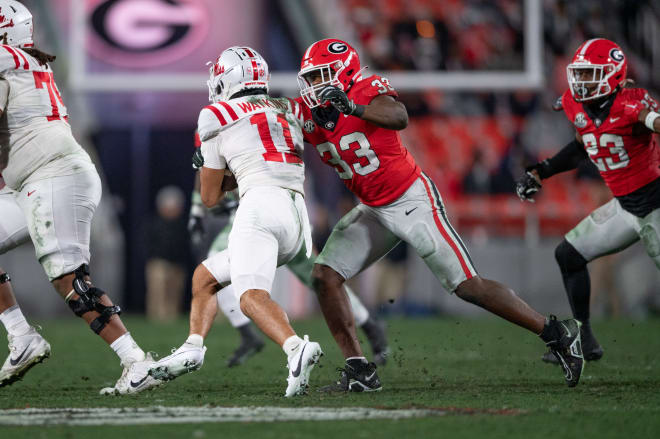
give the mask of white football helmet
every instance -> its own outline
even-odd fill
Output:
[[[6,41],[1,42],[10,46],[25,48],[33,46],[33,22],[32,15],[28,9],[20,2],[13,0],[0,0],[0,38],[6,38]]]
[[[260,54],[251,48],[234,46],[225,50],[216,60],[209,68],[210,79],[207,83],[209,90],[209,101],[214,102],[221,100],[227,100],[236,93],[247,89],[264,88],[268,92],[268,83],[270,76],[267,63]]]

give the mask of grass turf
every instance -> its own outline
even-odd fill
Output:
[[[393,354],[387,366],[378,370],[385,390],[375,394],[323,395],[313,389],[335,379],[342,359],[322,320],[295,322],[297,332],[320,342],[326,354],[312,375],[310,395],[292,400],[282,398],[286,383],[285,358],[279,347],[270,342],[262,353],[241,367],[227,369],[224,362],[238,341],[238,335],[225,324],[216,326],[207,340],[208,350],[204,367],[198,372],[180,378],[154,391],[126,397],[100,397],[97,392],[101,387],[113,384],[121,372],[116,356],[78,321],[73,319],[44,322],[42,330],[54,349],[51,358],[28,373],[23,381],[0,390],[0,408],[47,407],[144,407],[156,405],[195,406],[208,404],[222,406],[302,406],[309,405],[333,407],[360,406],[396,408],[421,407],[460,408],[457,412],[442,417],[406,420],[263,423],[194,424],[106,427],[0,427],[1,437],[94,437],[98,439],[109,437],[237,437],[334,437],[343,434],[353,437],[537,437],[561,434],[571,437],[656,437],[660,435],[660,362],[660,320],[637,322],[620,320],[595,323],[594,328],[605,350],[603,361],[588,364],[579,386],[574,389],[566,388],[560,368],[539,362],[544,346],[537,338],[507,323],[494,319],[465,320],[443,319],[390,320],[389,333]],[[187,323],[183,320],[168,324],[151,324],[136,316],[124,319],[137,341],[145,348],[165,355],[187,337]],[[503,409],[521,410],[517,415],[496,414]]]

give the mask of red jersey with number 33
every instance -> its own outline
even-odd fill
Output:
[[[297,101],[302,104],[304,120],[303,131],[305,141],[314,145],[324,163],[334,167],[348,188],[366,205],[379,206],[390,204],[401,196],[420,175],[421,171],[408,151],[403,145],[397,131],[379,127],[357,117],[340,114],[335,127],[320,127],[314,121],[310,110],[299,97]],[[355,83],[348,92],[348,97],[357,104],[366,105],[378,95],[398,96],[387,80],[376,74]]]
[[[646,90],[637,88],[631,89],[624,88],[619,91],[605,120],[601,121],[591,120],[581,103],[576,102],[569,91],[565,92],[562,98],[563,109],[567,117],[582,137],[582,141],[590,159],[597,167],[603,179],[615,196],[623,196],[631,193],[660,177],[660,152],[651,132],[638,120],[639,112],[645,108],[658,112],[658,103],[651,98]]]

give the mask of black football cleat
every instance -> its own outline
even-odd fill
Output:
[[[380,391],[382,387],[380,380],[376,372],[376,365],[373,363],[362,363],[351,365],[347,364],[342,368],[337,369],[340,373],[340,377],[338,381],[332,384],[322,387],[317,391],[327,393],[352,392],[371,392]]]
[[[580,329],[581,342],[584,359],[586,362],[597,361],[603,357],[604,351],[593,334],[590,325],[585,325],[583,324]],[[543,354],[542,361],[550,364],[559,365],[559,362],[553,353],[549,350]]]
[[[373,352],[373,360],[376,365],[381,366],[386,364],[390,351],[388,344],[385,328],[385,324],[381,321],[377,321],[370,317],[361,327],[367,337]]]
[[[558,361],[564,372],[566,381],[569,387],[575,387],[578,383],[584,368],[584,359],[581,344],[580,329],[581,323],[574,319],[570,319],[562,321],[557,321],[555,316],[551,315],[547,321],[541,336],[544,341]]]
[[[263,340],[257,336],[255,337],[244,337],[239,346],[233,353],[227,362],[227,366],[231,368],[242,364],[254,355],[260,352],[263,348],[265,344]]]

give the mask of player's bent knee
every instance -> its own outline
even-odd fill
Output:
[[[113,305],[107,305],[101,302],[104,296],[109,303],[106,293],[102,290],[92,285],[88,279],[89,275],[89,268],[87,264],[83,264],[79,268],[75,270],[72,284],[72,288],[65,298],[65,301],[73,312],[79,317],[90,312],[95,312],[99,315],[89,323],[92,330],[98,335],[106,326],[112,317],[112,316],[121,314],[121,310],[119,306]],[[68,279],[68,274],[59,280]]]
[[[330,267],[325,265],[315,264],[312,273],[312,285],[317,294],[322,294],[330,289],[337,288],[341,288],[341,287],[345,281],[343,277],[333,269]]]
[[[483,279],[482,280],[479,276],[475,276],[460,283],[454,292],[458,297],[467,302],[479,305],[482,301],[483,296],[485,291],[485,287]]]
[[[567,240],[563,240],[557,247],[555,251],[555,258],[562,272],[571,272],[578,271],[584,268],[588,262]]]
[[[259,307],[259,303],[265,298],[271,298],[268,292],[264,290],[258,289],[250,289],[243,292],[240,296],[240,307],[242,312],[249,317],[249,316],[253,315],[254,311]]]
[[[209,271],[203,264],[199,264],[195,270],[193,274],[192,283],[192,291],[193,297],[204,292],[208,292],[210,288],[215,292],[219,291],[220,286],[218,282]]]

